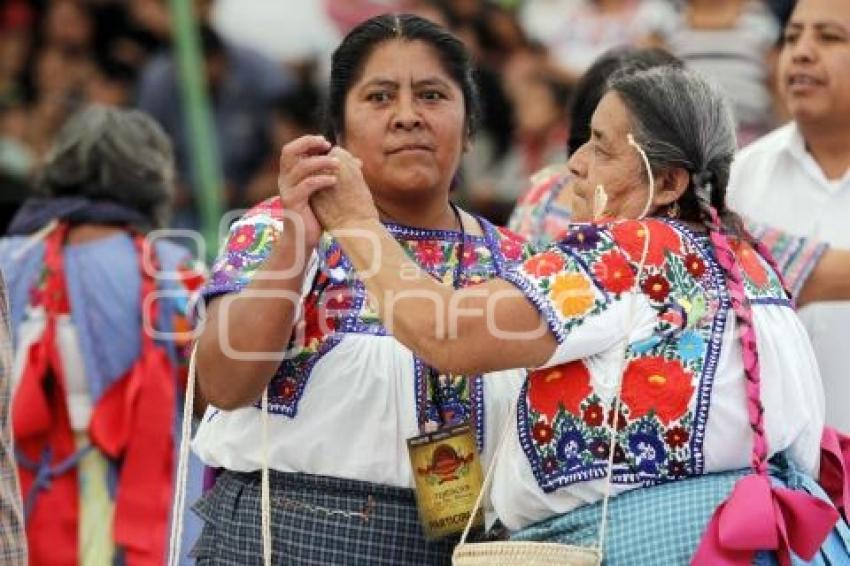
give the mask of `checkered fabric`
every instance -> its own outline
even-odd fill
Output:
[[[704,529],[716,508],[730,493],[737,480],[751,472],[747,469],[722,473],[709,474],[647,488],[640,488],[612,498],[609,504],[609,517],[603,555],[606,566],[632,565],[687,566],[699,543]],[[540,541],[591,546],[597,544],[601,514],[601,502],[533,525],[514,534],[513,540]],[[793,566],[850,564],[850,533],[844,521],[840,521],[813,561],[807,563],[793,556]],[[781,467],[770,468],[774,483],[786,485],[794,489],[803,489],[824,500],[829,500],[813,480],[795,471],[783,463]],[[772,566],[778,563],[772,554],[760,553],[754,563],[759,566]]]
[[[328,477],[303,474],[288,474],[271,471],[273,565],[438,565],[451,563],[451,553],[456,541],[444,540],[430,543],[423,537],[412,490]],[[262,546],[260,512],[260,473],[240,473],[224,471],[213,486],[192,508],[205,522],[203,533],[191,553],[199,566],[262,564]]]
[[[10,393],[12,374],[12,349],[10,332],[8,303],[5,283],[0,273],[0,564],[17,566],[27,564],[26,537],[23,519],[19,483],[13,454],[10,416]]]

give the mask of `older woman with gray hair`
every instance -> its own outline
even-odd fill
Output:
[[[604,545],[605,564],[734,564],[819,561],[846,562],[848,529],[813,477],[818,473],[824,396],[810,344],[776,271],[725,205],[724,197],[735,144],[734,125],[723,97],[697,73],[670,66],[614,77],[592,118],[591,139],[572,155],[569,165],[575,180],[574,224],[562,240],[499,278],[465,290],[442,289],[412,263],[380,224],[357,162],[339,147],[331,151],[341,162],[334,187],[289,194],[291,200],[308,199],[319,221],[335,236],[364,280],[382,319],[398,340],[444,372],[481,372],[513,367],[534,367],[516,403],[516,424],[507,431],[495,465],[491,498],[499,517],[518,539],[593,544],[607,499],[611,524]]]
[[[13,423],[18,468],[24,499],[31,564],[59,564],[162,563],[167,538],[177,424],[180,416],[188,295],[204,278],[187,250],[161,238],[152,242],[144,236],[167,222],[172,188],[173,162],[171,142],[153,120],[140,112],[93,106],[72,117],[59,133],[39,177],[37,197],[26,203],[10,224],[10,235],[0,240],[0,266],[8,282],[15,353]]]

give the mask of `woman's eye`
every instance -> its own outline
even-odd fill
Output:
[[[821,41],[828,43],[842,42],[846,39],[841,36],[834,34],[824,33],[820,35]]]
[[[426,100],[433,101],[446,99],[446,96],[442,92],[434,90],[428,90],[430,91],[425,91],[421,93],[421,97]]]
[[[390,97],[389,93],[385,91],[379,91],[373,92],[367,95],[366,99],[371,102],[382,103],[388,101]]]

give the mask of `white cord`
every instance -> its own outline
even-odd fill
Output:
[[[263,550],[264,566],[271,566],[272,560],[271,510],[269,469],[268,460],[268,387],[264,388],[261,403],[261,479],[261,521]]]
[[[649,182],[649,194],[644,209],[638,218],[643,218],[648,215],[654,199],[655,189],[654,178],[650,163],[646,154],[642,148],[634,139],[632,134],[628,132],[627,137],[628,143],[638,151],[642,158],[647,174]]]
[[[195,378],[195,363],[197,346],[194,345],[190,358],[181,427],[181,437],[178,460],[177,476],[174,482],[173,504],[171,518],[172,518],[168,562],[169,566],[178,566],[180,559],[181,543],[186,494],[186,487],[188,472],[188,460],[191,435],[191,426],[194,400]]]
[[[621,405],[621,395],[622,379],[627,363],[625,355],[628,347],[629,334],[628,330],[634,324],[636,303],[632,300],[624,341],[624,352],[620,376],[617,384],[616,395],[613,405],[613,413],[610,426],[608,464],[608,473],[603,501],[602,518],[598,543],[600,554],[603,549],[607,523],[606,519],[608,510],[613,469],[614,448],[616,441]],[[645,217],[648,212],[654,198],[654,181],[649,161],[643,149],[634,140],[632,135],[628,133],[628,143],[634,147],[641,154],[649,179],[649,195],[643,212],[639,218]],[[640,282],[645,266],[649,250],[650,232],[646,226],[641,225],[645,236],[642,253],[635,280],[633,292],[639,290]]]

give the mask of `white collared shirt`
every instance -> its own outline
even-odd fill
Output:
[[[808,150],[796,123],[792,122],[779,128],[740,152],[733,163],[727,199],[729,206],[746,217],[795,234],[821,240],[835,247],[850,248],[850,168],[837,180],[829,180]],[[850,301],[811,304],[798,311],[811,338],[821,371],[826,395],[826,419],[828,424],[850,433],[850,413],[845,405],[850,399],[850,347]]]

